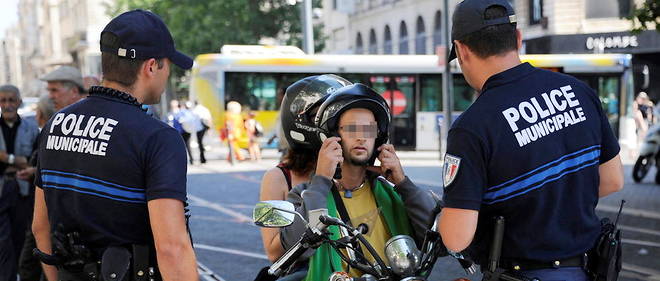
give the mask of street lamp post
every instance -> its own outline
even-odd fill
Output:
[[[303,38],[303,51],[309,55],[314,54],[314,39],[313,35],[312,14],[312,0],[302,0],[301,13],[302,24]]]
[[[440,159],[442,160],[446,151],[446,142],[449,130],[452,123],[453,100],[452,81],[452,77],[450,63],[447,59],[449,52],[451,49],[452,44],[450,36],[449,21],[449,0],[444,0],[444,5],[443,10],[444,14],[443,19],[444,23],[443,24],[446,50],[445,54],[440,54],[445,56],[445,66],[442,83],[443,89],[443,116],[444,114],[440,135]]]

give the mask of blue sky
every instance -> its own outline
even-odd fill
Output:
[[[4,38],[6,29],[10,27],[13,24],[17,22],[17,6],[18,0],[0,0],[3,2],[0,11],[0,38]]]

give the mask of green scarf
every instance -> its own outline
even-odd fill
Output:
[[[377,204],[381,211],[387,228],[392,237],[399,235],[412,235],[411,226],[407,215],[400,214],[407,214],[403,201],[399,195],[395,192],[393,187],[375,179],[372,190]],[[318,248],[310,259],[308,272],[305,281],[326,281],[333,272],[339,271],[343,271],[341,258],[335,250],[329,245],[324,243]],[[328,215],[339,218],[332,191],[327,194],[327,201]],[[335,240],[340,238],[339,226],[330,226],[329,231],[331,232],[330,239]]]

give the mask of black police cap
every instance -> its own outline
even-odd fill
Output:
[[[516,24],[516,18],[514,10],[508,0],[465,0],[457,5],[452,18],[452,30],[451,35],[452,47],[447,62],[449,62],[456,58],[455,46],[453,43],[454,40],[459,40],[463,39],[468,35],[489,26],[503,24]],[[485,17],[485,11],[489,8],[495,6],[500,6],[506,9],[506,16],[498,18],[486,20]]]
[[[163,58],[167,58],[176,65],[184,69],[190,69],[193,64],[192,58],[176,50],[173,39],[167,27],[160,17],[153,13],[148,11],[138,9],[123,13],[110,21],[101,33],[101,39],[104,33],[110,33],[116,36],[118,40],[118,44],[108,45],[101,40],[101,51],[115,54],[123,58],[144,60],[152,58],[158,59]]]

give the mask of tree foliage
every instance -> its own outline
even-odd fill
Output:
[[[262,38],[274,38],[287,44],[301,47],[302,37],[302,29],[300,11],[302,3],[290,4],[292,0],[116,0],[111,4],[106,6],[107,13],[113,17],[125,11],[138,8],[152,11],[162,17],[173,36],[178,50],[189,55],[194,56],[205,53],[218,53],[223,45],[230,44],[258,44]],[[324,46],[324,38],[321,33],[321,26],[315,26],[315,49],[319,52]],[[314,7],[320,7],[320,0],[314,0]],[[179,77],[183,73],[177,73]]]
[[[645,0],[641,7],[637,7],[627,18],[632,21],[633,25],[633,32],[636,33],[649,29],[649,25],[654,24],[656,29],[656,31],[660,32],[660,0]]]

